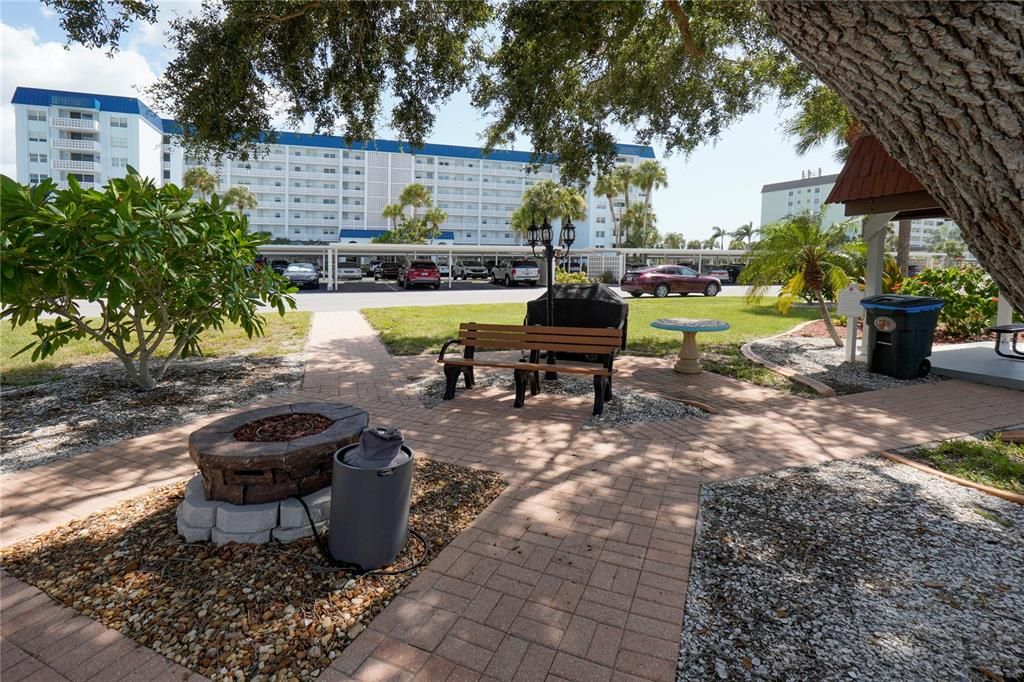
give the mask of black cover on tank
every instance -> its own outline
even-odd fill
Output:
[[[554,286],[554,326],[583,327],[598,328],[613,327],[622,329],[622,349],[626,348],[628,313],[628,305],[608,286],[601,284],[567,284]],[[540,297],[527,303],[526,325],[546,324],[547,291],[545,291]]]

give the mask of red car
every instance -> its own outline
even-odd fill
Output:
[[[701,293],[706,296],[716,296],[721,290],[721,282],[718,278],[699,274],[690,268],[679,265],[664,265],[653,267],[646,267],[627,271],[620,281],[620,289],[634,297],[649,293],[659,299],[673,292],[684,296],[693,293]]]
[[[434,261],[425,260],[421,261],[414,261],[401,267],[398,274],[398,285],[405,288],[410,288],[415,285],[424,285],[431,286],[435,289],[439,289],[441,284],[441,276],[439,268]]]

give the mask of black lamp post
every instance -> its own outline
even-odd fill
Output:
[[[528,228],[528,242],[535,258],[539,256],[536,251],[537,246],[542,246],[543,257],[546,262],[546,288],[547,292],[546,309],[546,326],[554,326],[555,321],[554,308],[554,262],[556,258],[560,259],[566,258],[576,237],[575,227],[568,216],[561,230],[558,241],[554,242],[552,226],[546,214],[542,225],[538,227],[533,216],[531,216],[531,223]],[[555,365],[555,354],[550,351],[547,355],[547,364]],[[545,375],[545,379],[557,379],[557,373],[548,371]]]

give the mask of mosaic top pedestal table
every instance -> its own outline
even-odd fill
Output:
[[[727,322],[713,319],[663,318],[659,318],[650,323],[653,328],[683,332],[683,342],[676,362],[673,368],[676,373],[693,374],[699,373],[703,371],[699,361],[698,347],[696,341],[696,334],[702,332],[713,332],[729,330],[730,326]]]

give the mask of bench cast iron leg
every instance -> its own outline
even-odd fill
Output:
[[[473,388],[475,384],[474,369],[473,367],[465,367],[462,373],[463,373],[465,385],[467,389]]]
[[[446,379],[446,385],[445,392],[443,396],[443,400],[450,400],[454,398],[458,378],[462,372],[462,368],[455,365],[444,365],[444,371]]]
[[[528,371],[524,370],[514,370],[515,394],[514,408],[519,408],[523,407],[525,400],[525,396],[527,381]]]
[[[602,414],[604,406],[607,382],[607,377],[599,376],[594,376],[594,391],[595,397],[594,402],[593,415],[597,416]]]
[[[604,401],[609,401],[613,400],[612,389],[612,378],[610,377],[606,377],[606,384],[604,396]]]
[[[535,371],[530,374],[530,378],[529,382],[530,388],[530,395],[533,396],[540,394],[540,383],[539,372]]]

